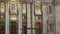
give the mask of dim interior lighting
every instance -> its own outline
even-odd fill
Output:
[[[25,19],[24,15],[22,18]]]
[[[4,16],[0,16],[2,18],[4,18]]]
[[[36,20],[37,19],[40,17],[36,16]]]

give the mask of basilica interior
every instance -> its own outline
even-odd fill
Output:
[[[59,20],[60,15],[59,17],[60,13],[59,10],[60,12],[59,8],[60,10],[60,1],[58,0],[59,1],[55,0],[0,0],[0,34],[60,34],[60,30],[59,25],[58,25],[60,21],[59,22],[60,18]]]

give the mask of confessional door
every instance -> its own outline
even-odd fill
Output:
[[[40,28],[40,23],[38,21],[35,25],[36,30],[36,34],[40,34],[41,33],[40,30],[41,26]]]
[[[17,27],[18,29],[16,22],[10,22],[10,34],[17,34],[17,29],[18,31]]]

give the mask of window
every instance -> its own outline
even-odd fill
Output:
[[[17,16],[15,15],[11,15],[10,18],[10,20],[17,20]]]
[[[41,15],[41,6],[39,2],[36,2],[35,5],[35,14],[40,15]]]
[[[26,14],[26,4],[22,4],[22,13]]]
[[[3,13],[4,13],[5,9],[4,11],[4,3],[1,2],[0,7],[0,12]]]

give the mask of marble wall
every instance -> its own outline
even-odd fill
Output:
[[[56,22],[56,34],[60,34],[60,4],[59,6],[55,6],[55,10]]]

